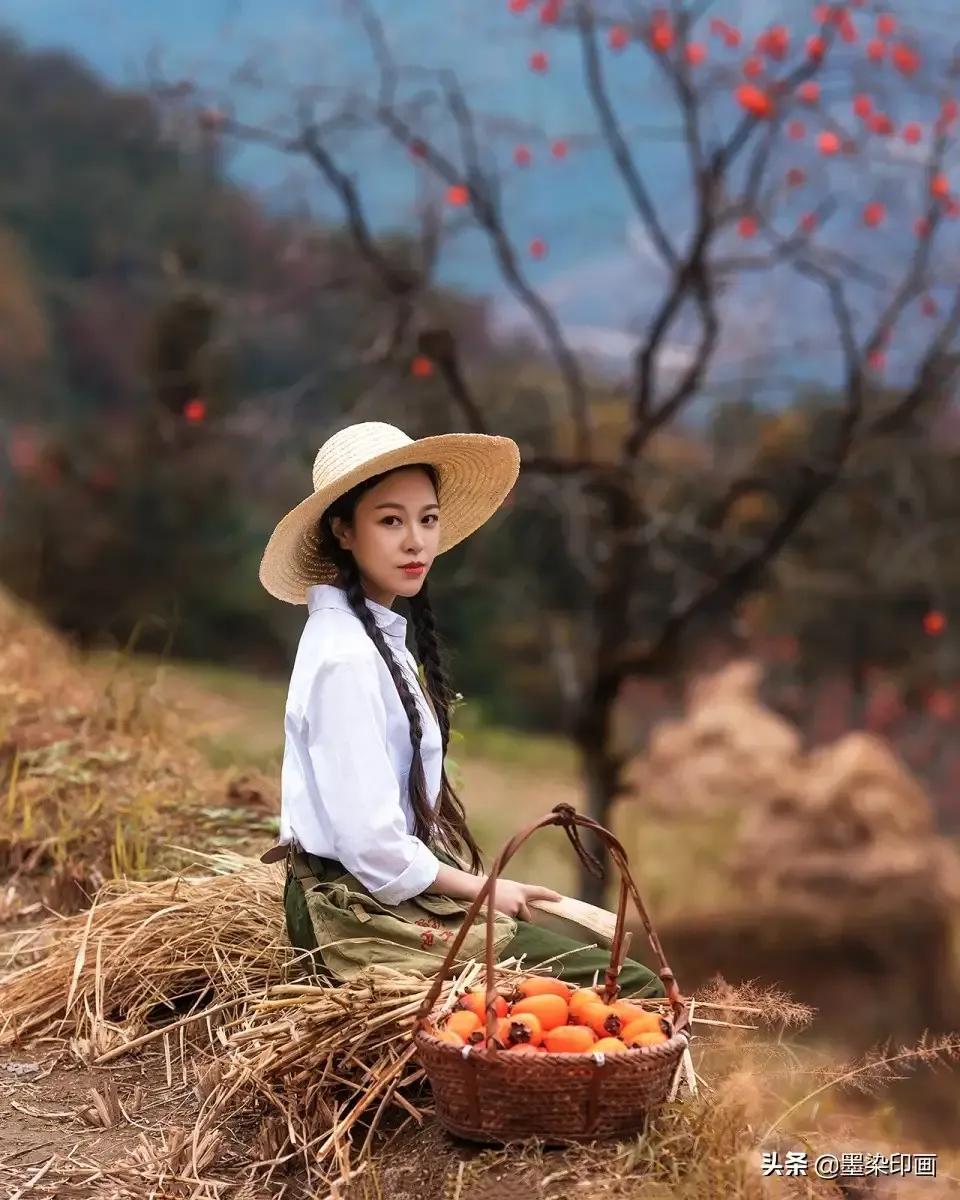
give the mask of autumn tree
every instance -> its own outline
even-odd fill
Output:
[[[795,21],[743,29],[705,0],[675,0],[667,6],[587,0],[502,0],[524,34],[508,52],[548,90],[559,39],[576,39],[583,103],[641,227],[653,269],[638,270],[633,298],[643,314],[620,397],[619,421],[597,428],[594,379],[542,287],[548,240],[511,211],[507,189],[512,172],[551,168],[544,189],[563,187],[562,170],[576,170],[577,147],[568,139],[517,131],[519,123],[478,113],[454,73],[408,70],[393,59],[387,30],[365,4],[352,5],[379,69],[375,95],[303,93],[285,127],[264,128],[233,111],[219,122],[223,136],[255,140],[312,164],[338,199],[357,255],[376,281],[388,312],[377,350],[383,370],[442,380],[450,401],[449,419],[472,431],[512,433],[511,396],[496,395],[444,321],[423,310],[448,231],[468,226],[478,231],[552,370],[562,405],[539,432],[523,430],[522,494],[538,482],[561,512],[572,603],[552,589],[535,598],[544,618],[560,612],[576,629],[566,668],[570,733],[580,751],[589,812],[608,823],[613,802],[627,793],[624,751],[613,736],[616,703],[625,681],[661,674],[691,660],[703,631],[728,621],[744,599],[763,586],[782,552],[870,446],[920,426],[947,401],[954,375],[960,292],[954,267],[960,203],[948,165],[958,132],[957,62],[939,37],[910,34],[897,14],[864,1],[814,5]],[[814,424],[773,447],[761,435],[689,470],[696,487],[664,478],[656,448],[688,419],[694,404],[716,404],[718,377],[733,363],[746,374],[749,358],[739,345],[821,384],[837,398]],[[387,132],[418,178],[423,202],[420,261],[399,268],[374,231],[342,129],[366,124]],[[611,80],[628,57],[678,131],[671,159],[652,173]],[[773,321],[776,344],[758,340],[756,330]],[[663,173],[682,183],[664,202]],[[582,892],[597,901],[601,886],[588,876]]]

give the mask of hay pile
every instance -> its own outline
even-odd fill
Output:
[[[180,840],[208,850],[223,844],[224,833],[235,843],[245,835],[264,843],[270,838],[278,806],[277,784],[254,772],[215,771],[190,743],[198,730],[183,713],[124,670],[122,655],[113,669],[93,665],[8,592],[0,588],[0,879],[0,924],[21,921],[45,905],[67,913],[84,907],[104,882],[119,875],[151,879],[169,872],[172,861],[162,845]]]
[[[814,1100],[818,1114],[830,1113],[833,1092],[888,1079],[894,1069],[960,1058],[960,1037],[946,1037],[852,1064],[800,1059],[794,1039],[780,1040],[784,1030],[808,1025],[812,1013],[774,990],[732,989],[719,979],[695,998],[693,1046],[700,1086],[696,1097],[680,1092],[637,1139],[547,1152],[535,1141],[477,1153],[443,1136],[434,1123],[431,1095],[411,1042],[412,1020],[429,986],[428,980],[375,967],[351,984],[334,986],[297,974],[291,951],[276,936],[280,904],[275,873],[249,860],[225,857],[210,864],[227,873],[118,887],[88,912],[44,925],[26,949],[39,960],[0,983],[0,1010],[7,1015],[0,1045],[24,1035],[55,1037],[84,1062],[108,1065],[133,1057],[165,1063],[168,1104],[136,1107],[128,1094],[104,1084],[98,1093],[104,1124],[132,1121],[142,1130],[134,1149],[105,1161],[62,1152],[31,1168],[0,1162],[0,1177],[11,1192],[40,1200],[221,1200],[304,1200],[315,1197],[478,1200],[514,1194],[696,1200],[711,1194],[753,1200],[782,1195],[831,1196],[837,1193],[807,1177],[798,1191],[759,1176],[760,1147],[774,1149],[878,1147],[864,1116],[812,1130],[802,1124]],[[442,988],[441,1005],[451,1005],[460,991],[479,982],[483,967],[473,962]],[[516,963],[498,966],[497,983],[507,992],[517,977]],[[755,1037],[758,1024],[778,1030],[772,1044]],[[188,1000],[188,1012],[173,1014],[175,999]]]
[[[747,903],[816,903],[822,900],[860,902],[884,896],[906,905],[919,896],[949,909],[960,901],[960,859],[950,842],[936,833],[931,803],[908,770],[881,739],[855,731],[826,746],[805,753],[797,730],[764,707],[758,695],[762,668],[753,661],[739,661],[698,680],[691,689],[686,717],[656,727],[647,757],[635,766],[633,778],[642,801],[660,813],[687,818],[726,813],[739,825],[729,866],[732,878]]]
[[[762,669],[754,662],[740,661],[694,681],[689,692],[687,710],[682,718],[660,722],[653,730],[646,755],[631,767],[631,780],[646,809],[667,815],[699,816],[711,814],[720,809],[741,809],[795,784],[803,769],[802,743],[797,731],[779,716],[769,711],[757,698]]]
[[[18,939],[14,956],[34,960],[10,972],[0,984],[0,1047],[56,1039],[81,1062],[107,1065],[128,1057],[162,1055],[179,1118],[145,1130],[135,1151],[109,1164],[86,1162],[73,1155],[54,1159],[30,1194],[124,1200],[149,1194],[163,1200],[226,1196],[323,1196],[334,1182],[376,1173],[376,1156],[405,1133],[430,1136],[431,1096],[411,1041],[413,1019],[430,981],[375,966],[354,983],[334,986],[302,973],[282,935],[279,870],[235,855],[203,859],[208,874],[146,883],[112,884],[88,912],[48,922]],[[703,1158],[730,1183],[730,1195],[753,1195],[743,1181],[752,1170],[746,1152],[756,1147],[756,1130],[739,1123],[738,1109],[679,1099],[665,1109],[661,1151],[650,1163],[652,1139],[626,1154],[622,1144],[576,1152],[566,1175],[594,1171],[596,1181],[643,1168],[660,1187],[664,1170],[702,1180],[706,1162],[685,1157],[704,1138]],[[809,1023],[811,1011],[772,991],[741,996],[720,984],[697,999],[696,1030],[735,1036],[758,1020],[781,1028]],[[479,982],[483,967],[473,962],[444,986],[439,1003],[450,1006],[461,991]],[[511,991],[518,963],[498,965],[497,983]],[[103,1088],[119,1122],[127,1099]],[[452,1142],[445,1152],[455,1171],[459,1165]],[[703,1017],[713,1007],[727,1025]],[[728,1162],[732,1144],[739,1146],[737,1164]],[[517,1165],[517,1149],[503,1161]]]

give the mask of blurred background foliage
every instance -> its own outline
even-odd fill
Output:
[[[350,420],[389,419],[414,437],[452,426],[441,382],[405,371],[386,377],[370,365],[384,301],[342,229],[320,226],[297,212],[272,213],[227,179],[215,128],[167,124],[148,97],[108,86],[77,61],[60,53],[29,52],[9,36],[0,40],[0,578],[84,646],[122,644],[242,667],[281,681],[289,670],[304,614],[268,597],[256,579],[260,556],[274,523],[309,490],[312,460],[323,438]],[[733,628],[704,626],[690,652],[693,664],[707,662],[709,644],[752,649],[771,664],[769,699],[815,738],[837,734],[810,693],[829,677],[846,689],[837,716],[841,727],[862,724],[889,732],[898,720],[948,722],[954,718],[957,645],[950,614],[959,592],[953,542],[960,518],[956,480],[960,442],[955,411],[950,404],[906,435],[873,444],[809,520]],[[540,491],[520,485],[503,511],[466,545],[450,551],[430,582],[459,688],[489,721],[530,730],[561,731],[566,711],[555,668],[558,643],[578,654],[576,616],[588,601],[571,532]],[[698,536],[681,519],[711,494],[712,472],[748,447],[758,448],[775,487],[742,494],[726,513],[718,533],[734,541],[764,523],[775,500],[776,467],[805,445],[812,457],[835,416],[836,398],[799,387],[792,403],[774,412],[755,403],[747,381],[733,394],[706,397],[708,418],[659,436],[644,462],[645,486],[673,527],[637,598],[637,624],[662,622],[675,594],[677,559],[696,569]],[[469,362],[490,425],[546,452],[561,451],[572,434],[558,408],[555,381],[523,345],[493,342],[483,300],[434,289],[428,302],[452,329]],[[599,377],[589,382],[601,459],[622,441],[623,389]],[[400,232],[383,247],[400,269],[414,250]],[[943,789],[959,767],[941,763]]]

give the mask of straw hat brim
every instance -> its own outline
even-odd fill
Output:
[[[520,456],[516,443],[508,437],[470,433],[429,436],[371,457],[305,498],[284,516],[272,533],[261,560],[259,578],[265,589],[277,598],[292,604],[307,604],[307,590],[312,584],[333,582],[337,577],[333,562],[319,554],[310,535],[321,515],[331,503],[364,479],[399,466],[423,462],[433,465],[439,472],[440,538],[437,554],[450,550],[486,522],[501,505],[519,476]]]

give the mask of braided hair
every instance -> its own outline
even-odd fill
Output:
[[[464,849],[469,857],[471,871],[479,874],[484,869],[480,849],[467,825],[464,805],[448,780],[444,763],[450,732],[450,707],[455,696],[444,665],[439,635],[425,580],[418,594],[409,598],[418,658],[423,665],[427,692],[438,720],[442,737],[441,782],[439,799],[435,810],[429,801],[421,754],[422,720],[411,686],[390,649],[367,604],[358,565],[352,553],[341,547],[330,524],[338,516],[347,524],[352,524],[357,503],[361,495],[393,472],[387,471],[363,480],[327,507],[312,532],[315,548],[335,564],[349,604],[387,665],[409,722],[413,753],[408,783],[411,807],[414,815],[416,835],[427,845],[437,841],[456,857]],[[439,495],[437,470],[430,464],[414,464],[425,470]]]

